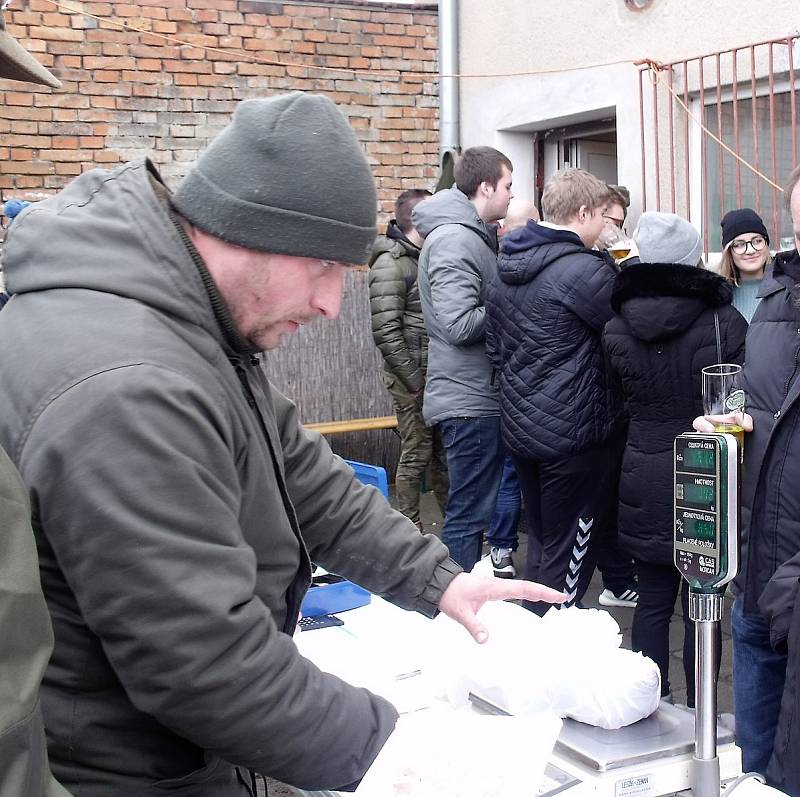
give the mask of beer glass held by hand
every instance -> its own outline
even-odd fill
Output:
[[[745,392],[736,386],[736,379],[742,369],[740,365],[723,363],[702,368],[702,394],[704,414],[714,423],[714,432],[733,434],[737,438],[741,457],[744,443],[744,432],[742,420],[745,409]]]
[[[630,256],[633,245],[632,241],[628,238],[622,230],[612,225],[607,225],[601,233],[598,239],[603,246],[617,263],[625,259]]]

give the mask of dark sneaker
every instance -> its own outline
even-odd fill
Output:
[[[634,588],[623,588],[620,592],[616,593],[606,587],[599,595],[598,601],[601,605],[609,607],[616,607],[635,608],[638,602],[639,594]]]
[[[512,557],[513,551],[509,548],[504,548],[492,547],[490,551],[490,557],[495,577],[511,579],[515,577],[516,573]]]

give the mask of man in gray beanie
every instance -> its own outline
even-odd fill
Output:
[[[83,174],[57,195],[26,209],[7,236],[5,266],[12,299],[0,316],[0,336],[12,341],[0,363],[0,442],[11,453],[31,494],[43,585],[54,620],[56,644],[42,690],[53,772],[83,797],[175,793],[203,797],[253,794],[250,769],[306,789],[339,788],[358,782],[392,730],[398,713],[386,700],[327,675],[299,655],[291,638],[314,561],[407,608],[433,616],[439,609],[463,623],[480,642],[487,633],[474,614],[487,598],[561,599],[559,593],[525,582],[505,582],[461,573],[442,544],[393,510],[376,490],[362,485],[319,435],[303,430],[293,404],[269,385],[258,355],[307,322],[338,315],[345,265],[365,262],[375,233],[375,192],[370,170],[347,120],[325,97],[298,93],[244,102],[172,196],[149,160]]]

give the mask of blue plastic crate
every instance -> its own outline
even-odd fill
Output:
[[[312,585],[301,603],[301,615],[306,617],[343,612],[366,605],[371,602],[371,596],[368,591],[347,580],[342,580],[335,583],[329,583],[316,586]]]
[[[363,483],[371,485],[379,489],[388,501],[389,495],[388,481],[385,469],[381,467],[348,460],[344,460],[354,471],[357,479]]]

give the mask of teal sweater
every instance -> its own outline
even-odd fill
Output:
[[[757,295],[762,283],[762,279],[742,281],[738,286],[733,286],[733,297],[732,304],[744,317],[749,324],[760,301]]]

